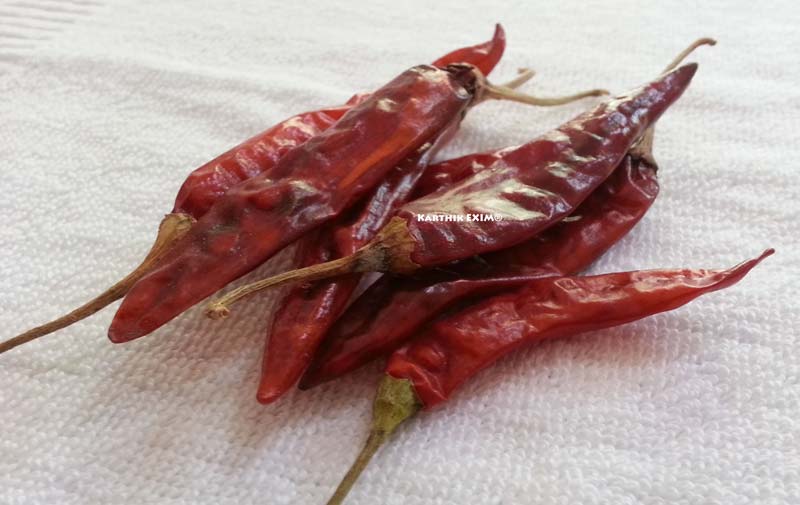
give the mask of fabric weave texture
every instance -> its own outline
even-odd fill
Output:
[[[800,251],[798,247],[800,128],[797,6],[785,0],[754,11],[750,2],[527,2],[376,0],[364,4],[331,2],[98,0],[0,0],[0,280],[0,337],[7,338],[73,308],[115,281],[142,258],[186,173],[237,143],[296,112],[342,103],[354,93],[376,88],[407,67],[429,61],[457,47],[488,40],[497,21],[508,33],[508,50],[492,79],[506,81],[522,66],[539,72],[523,90],[551,96],[599,86],[619,92],[649,80],[695,37],[713,36],[720,44],[694,53],[701,67],[690,90],[658,123],[655,147],[663,190],[652,210],[632,233],[590,269],[595,273],[659,267],[727,268],[772,246],[778,251],[735,287],[703,297],[687,307],[622,327],[537,346],[504,360],[471,381],[450,403],[409,423],[375,459],[353,491],[349,503],[402,505],[487,504],[795,504],[800,502],[800,354],[797,350]],[[377,364],[344,379],[264,407],[254,401],[263,341],[277,294],[273,292],[240,303],[226,322],[208,321],[197,307],[150,336],[125,345],[111,345],[104,335],[117,304],[68,329],[0,357],[0,504],[321,504],[327,499],[364,440],[380,368]],[[523,143],[591,106],[590,101],[542,110],[509,103],[485,103],[473,110],[442,158]],[[238,283],[285,269],[290,255],[284,253]]]

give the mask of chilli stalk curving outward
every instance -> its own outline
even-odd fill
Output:
[[[568,122],[532,143],[504,152],[498,161],[486,169],[455,184],[406,204],[369,244],[348,257],[278,275],[237,289],[209,305],[206,313],[213,318],[225,317],[229,310],[228,305],[253,292],[285,283],[316,280],[356,272],[380,271],[408,274],[422,268],[438,266],[477,255],[507,248],[526,241],[570,214],[598,186],[610,175],[634,143],[687,88],[697,68],[697,64],[687,64],[662,76],[649,84],[606,102]],[[503,220],[428,220],[425,216],[501,215]]]
[[[151,269],[192,226],[196,220],[205,215],[215,202],[231,188],[243,181],[271,170],[286,153],[304,143],[314,136],[329,128],[351,108],[367,98],[367,94],[354,95],[344,106],[306,112],[289,118],[247,140],[193,171],[185,180],[178,192],[172,211],[163,218],[156,240],[145,260],[124,278],[93,299],[62,317],[31,329],[0,344],[0,353],[56,331],[88,317],[124,296],[135,282]],[[474,65],[485,73],[491,72],[502,56],[506,46],[506,37],[502,26],[498,24],[491,40],[483,43],[458,49],[436,60],[432,65],[440,67],[462,62]]]
[[[375,400],[371,431],[366,445],[327,505],[340,505],[375,452],[401,423],[423,409],[429,409],[445,401],[460,385],[497,360],[520,347],[550,339],[570,336],[589,331],[617,326],[655,314],[675,309],[702,295],[728,287],[739,281],[755,266],[775,251],[768,249],[760,256],[727,270],[657,270],[616,273],[584,277],[549,277],[531,281],[518,291],[490,298],[433,324],[417,338],[391,355]]]

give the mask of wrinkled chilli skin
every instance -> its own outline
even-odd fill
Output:
[[[257,398],[262,403],[274,402],[293,386],[307,368],[322,339],[343,311],[362,278],[362,274],[350,274],[331,279],[295,286],[287,293],[274,313],[272,322],[266,338],[260,383]],[[394,169],[388,175],[366,200],[338,218],[330,229],[318,229],[298,241],[294,262],[296,268],[315,264],[350,255],[374,238],[377,232],[410,196],[438,148],[448,140],[453,129],[433,142],[425,145]],[[441,69],[453,63],[466,63],[474,65],[485,75],[489,75],[502,57],[505,47],[505,34],[499,23],[491,40],[475,46],[458,49],[436,60],[432,65]]]
[[[215,319],[227,317],[230,305],[256,292],[286,284],[319,280],[356,272],[385,272],[409,274],[424,268],[445,265],[454,261],[511,247],[530,239],[567,216],[600,184],[606,179],[635,142],[686,89],[697,69],[697,64],[689,64],[665,74],[648,85],[599,106],[535,141],[507,152],[487,169],[455,184],[408,203],[378,232],[373,240],[350,256],[281,273],[237,288],[208,304],[205,315]],[[500,92],[499,88],[483,87],[489,97],[514,99],[512,93]],[[599,89],[574,96],[597,94]]]
[[[341,107],[303,113],[286,120],[242,143],[193,171],[183,183],[176,198],[172,212],[164,217],[159,227],[158,235],[145,260],[126,276],[89,301],[64,315],[0,343],[0,353],[4,352],[73,324],[88,317],[124,296],[133,285],[156,263],[160,256],[171,253],[172,245],[223,195],[232,187],[246,179],[269,171],[287,152],[328,128],[353,106],[363,102],[369,94],[357,94]],[[501,26],[497,25],[493,39],[487,42],[454,51],[436,61],[444,65],[457,62],[447,57],[456,57],[468,63],[472,60],[481,70],[493,67],[502,55],[505,48],[505,35]]]
[[[352,107],[364,101],[369,94],[357,94],[342,106],[299,114],[279,123],[224,153],[193,171],[183,183],[176,198],[172,212],[186,214],[198,219],[207,212],[216,201],[236,184],[270,170],[288,152],[331,126]],[[483,43],[457,49],[437,59],[432,65],[441,68],[456,63],[468,63],[474,65],[486,76],[492,71],[503,55],[506,45],[506,37],[502,26],[497,24],[492,39]]]
[[[273,168],[282,157],[292,149],[304,143],[314,136],[329,128],[350,109],[352,105],[346,105],[336,108],[301,113],[281,122],[226,152],[195,170],[186,178],[177,195],[172,212],[187,214],[197,219],[203,216],[219,198],[223,196],[229,189],[243,181],[252,178]]]
[[[631,230],[645,214],[657,197],[659,189],[655,167],[644,160],[627,155],[611,176],[592,193],[570,216],[531,240],[505,250],[487,254],[479,259],[467,260],[436,270],[420,272],[417,276],[402,278],[387,275],[378,280],[357,298],[331,329],[300,386],[306,388],[334,379],[392,351],[418,332],[425,324],[459,302],[516,288],[533,279],[548,276],[571,275],[582,271]],[[431,167],[431,173],[465,175],[464,166],[480,170],[482,164],[467,157]],[[474,155],[478,158],[489,155]]]
[[[417,199],[442,189],[451,187],[455,184],[489,167],[502,158],[504,151],[516,149],[512,147],[491,152],[472,154],[453,159],[440,162],[427,168],[417,184],[412,199]]]
[[[269,403],[276,400],[293,386],[307,368],[320,342],[331,326],[342,313],[363,275],[355,273],[293,287],[283,300],[279,309],[275,311],[263,357],[261,381],[257,397],[260,402]],[[427,145],[393,170],[364,204],[354,208],[330,229],[318,229],[302,239],[296,252],[295,263],[298,267],[316,264],[349,255],[368,243],[411,193],[416,182],[436,149]]]
[[[449,188],[443,189],[409,203],[398,212],[413,240],[412,262],[421,267],[441,265],[456,260],[513,246],[534,236],[542,230],[569,215],[617,166],[632,144],[686,89],[696,70],[696,64],[688,64],[668,73],[648,85],[600,105],[593,110],[579,116],[537,140],[506,153],[489,168]],[[418,219],[419,215],[433,214],[464,215],[495,215],[503,217],[501,221],[426,221]]]
[[[374,187],[398,164],[454,122],[460,121],[473,99],[477,75],[466,67],[437,68],[423,65],[409,69],[346,113],[335,125],[288,153],[268,172],[248,180],[229,190],[175,247],[174,253],[162,261],[133,287],[124,300],[111,325],[109,336],[112,342],[124,342],[146,335],[187,309],[262,263],[302,235],[336,216]]]
[[[386,373],[393,378],[410,380],[414,390],[426,410],[442,403],[464,382],[495,361],[522,346],[549,339],[570,336],[584,332],[621,325],[658,313],[675,309],[704,294],[725,288],[738,282],[756,265],[774,251],[768,249],[758,258],[750,260],[728,270],[660,270],[625,272],[585,277],[551,277],[532,281],[519,291],[491,298],[433,324],[418,338],[393,353],[386,367]]]

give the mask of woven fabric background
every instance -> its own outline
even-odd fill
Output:
[[[504,23],[510,44],[494,80],[510,79],[518,67],[533,67],[539,74],[526,89],[547,96],[601,85],[618,92],[653,78],[677,52],[698,36],[715,36],[720,44],[694,54],[701,67],[690,90],[660,121],[656,142],[663,191],[652,211],[635,230],[591,269],[597,272],[659,267],[728,267],[774,246],[778,252],[738,285],[675,311],[622,327],[537,346],[498,363],[465,386],[450,403],[407,424],[373,462],[351,495],[350,504],[438,505],[451,504],[795,504],[800,502],[800,354],[798,344],[800,97],[798,11],[793,2],[584,2],[406,1],[333,2],[98,0],[0,0],[0,326],[3,339],[69,310],[114,281],[144,255],[185,174],[210,158],[295,112],[344,102],[353,92],[373,89],[410,65],[429,61],[451,49],[488,39],[496,21]],[[0,504],[322,504],[363,444],[380,367],[376,365],[337,382],[263,408],[253,398],[273,295],[252,298],[226,323],[208,322],[196,308],[147,338],[120,347],[109,344],[104,334],[117,305],[60,333],[0,357]],[[546,110],[492,102],[474,109],[444,157],[517,144],[535,137],[592,104],[587,102]],[[285,267],[285,253],[246,278],[251,280]]]

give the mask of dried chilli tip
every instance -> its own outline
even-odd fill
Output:
[[[427,410],[445,401],[461,384],[500,358],[521,347],[546,340],[571,336],[589,331],[622,325],[655,314],[676,309],[702,295],[734,285],[774,250],[768,249],[760,256],[727,270],[657,270],[616,273],[585,277],[553,277],[534,280],[516,292],[490,298],[438,322],[413,341],[393,353],[386,366],[385,376],[376,396],[373,424],[367,444],[327,505],[340,505],[371,458],[398,425],[421,410]]]
[[[300,383],[300,388],[305,389],[340,376],[392,351],[438,315],[462,301],[515,288],[535,278],[558,275],[571,275],[583,270],[626,234],[646,213],[658,195],[657,166],[652,153],[654,127],[651,126],[610,177],[587,198],[570,217],[548,229],[532,240],[503,251],[488,254],[478,260],[466,260],[439,270],[426,272],[407,278],[384,276],[367,289],[348,309],[332,328]],[[449,186],[484,169],[513,148],[467,156],[438,164],[427,170],[418,189],[423,195]],[[704,38],[696,41],[683,51],[663,72],[671,71],[693,50],[702,45],[713,45],[713,39]]]
[[[213,318],[226,317],[229,304],[260,290],[292,282],[311,281],[356,272],[378,271],[404,274],[509,247],[525,241],[569,215],[616,167],[633,144],[687,88],[697,68],[697,64],[689,64],[675,70],[642,87],[602,104],[570,121],[531,144],[503,153],[502,159],[484,171],[447,188],[413,201],[402,207],[372,242],[349,257],[281,274],[234,290],[208,306],[205,314]],[[426,220],[418,217],[437,215],[459,216],[480,215],[502,215],[502,220],[458,221]]]
[[[124,342],[146,335],[263,262],[304,234],[340,215],[379,183],[391,169],[451,125],[460,121],[468,109],[486,89],[485,80],[478,69],[468,64],[455,64],[442,69],[424,65],[411,68],[353,108],[332,127],[291,152],[268,174],[263,174],[234,187],[220,199],[175,248],[173,253],[132,287],[111,324],[108,337],[114,342]]]
[[[249,139],[196,169],[187,177],[179,190],[171,213],[166,216],[159,228],[159,234],[146,260],[130,274],[84,305],[57,319],[39,326],[0,344],[0,353],[64,328],[90,316],[124,296],[132,286],[156,261],[153,250],[162,256],[170,245],[183,235],[194,222],[205,214],[217,200],[235,185],[245,180],[268,171],[289,151],[330,127],[354,106],[364,101],[369,94],[356,94],[343,106],[302,113],[287,119]],[[445,66],[457,62],[473,63],[481,69],[493,67],[502,55],[506,44],[504,31],[498,23],[492,39],[486,42],[454,51],[436,60],[434,66]]]
[[[654,136],[655,126],[653,125],[647,129],[640,140],[633,146],[632,150],[638,157],[655,166],[657,165],[652,154],[652,148],[654,140]],[[664,69],[662,73],[670,72],[674,69],[687,57],[696,49],[704,45],[715,46],[717,42],[714,38],[703,37],[696,40],[679,53]]]
[[[473,65],[479,69],[482,74],[486,75],[490,74],[502,57],[506,47],[506,36],[503,28],[499,23],[495,25],[495,31],[491,40],[477,45],[461,48],[451,52],[445,55],[433,62],[433,66],[442,68],[455,63],[468,63]]]

